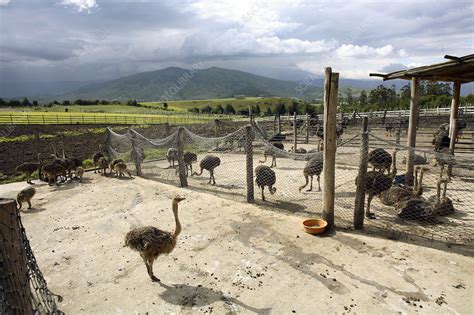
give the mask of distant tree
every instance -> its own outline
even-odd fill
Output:
[[[260,116],[261,112],[260,106],[257,104],[256,106],[252,106],[252,113],[256,116]]]
[[[347,103],[347,104],[351,109],[355,104],[355,100],[352,93],[352,89],[349,87],[348,86],[345,90],[346,97]]]
[[[304,108],[304,113],[306,113],[310,115],[312,115],[316,113],[316,109],[315,106],[312,105],[308,103],[305,103]]]
[[[4,98],[0,98],[0,107],[3,107],[7,106],[7,102],[4,100],[2,99]]]
[[[56,100],[54,100],[53,103],[55,105],[60,105],[60,103]]]
[[[285,104],[280,101],[276,106],[275,110],[275,114],[276,113],[280,115],[286,114],[287,110],[285,106]]]
[[[228,103],[225,108],[224,111],[225,114],[235,114],[235,110],[232,104]]]
[[[195,107],[188,109],[189,112],[194,113],[199,113],[199,108]]]
[[[272,110],[270,106],[268,106],[265,112],[265,116],[272,116],[273,114]]]
[[[9,106],[12,107],[17,107],[21,106],[21,102],[20,101],[15,99],[11,99],[9,102]]]
[[[400,107],[405,108],[409,108],[410,101],[411,97],[411,88],[409,84],[405,84],[400,90]]]
[[[128,100],[127,103],[128,106],[138,106],[138,104],[136,100]]]
[[[166,102],[163,103],[163,107],[166,111],[168,108],[168,103]]]
[[[106,100],[101,100],[100,104],[103,105],[109,105],[110,103]]]
[[[221,104],[218,104],[213,110],[212,112],[215,114],[222,114],[224,113],[224,109]]]
[[[29,106],[27,107],[31,106],[31,104],[28,99],[28,98],[25,97],[25,99],[24,97],[21,103],[22,106]]]
[[[299,103],[296,101],[292,101],[290,105],[288,107],[288,111],[290,114],[297,113],[298,115],[298,108]]]
[[[212,107],[211,107],[208,105],[206,106],[201,109],[201,113],[211,113],[212,111]]]
[[[35,107],[39,106],[39,104],[37,100],[33,100],[32,105]]]
[[[367,107],[368,101],[367,94],[365,90],[363,90],[360,92],[359,99],[359,105],[361,109],[365,109]]]
[[[67,106],[71,105],[70,104],[70,101],[68,100],[64,100],[66,101],[63,101],[62,105]]]

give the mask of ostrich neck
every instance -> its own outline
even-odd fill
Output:
[[[175,238],[180,234],[182,228],[178,217],[178,205],[177,203],[173,203],[173,211],[175,219],[175,223],[176,225],[175,230],[173,234]]]
[[[416,192],[417,196],[420,196],[422,192],[422,186],[423,176],[424,172],[422,170],[420,173],[420,177],[418,186]]]

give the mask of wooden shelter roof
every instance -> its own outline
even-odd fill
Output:
[[[410,80],[411,78],[416,77],[422,80],[424,80],[454,82],[465,83],[474,82],[474,54],[470,54],[462,57],[458,57],[447,55],[443,58],[451,60],[446,62],[424,66],[385,74],[375,73],[370,73],[370,76],[375,76],[382,77],[385,82],[385,80],[402,79]]]

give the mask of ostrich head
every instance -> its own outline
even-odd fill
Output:
[[[186,199],[185,198],[178,195],[173,198],[173,203],[176,204],[177,204],[182,201]]]
[[[272,196],[276,191],[277,190],[276,187],[272,187],[269,189],[271,194]]]

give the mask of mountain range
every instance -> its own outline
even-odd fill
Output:
[[[307,100],[312,99],[321,99],[324,82],[324,78],[302,71],[291,73],[286,76],[281,73],[277,77],[290,77],[292,81],[276,79],[241,71],[215,67],[191,70],[174,67],[159,70],[139,73],[112,80],[83,82],[79,81],[37,82],[19,82],[0,80],[0,97],[7,98],[16,98],[27,97],[44,102],[55,100],[97,99],[120,100],[136,99],[140,101],[156,101],[169,99],[178,100],[228,98],[236,95],[257,96],[255,95],[285,97],[293,97]],[[344,94],[346,87],[353,88],[353,95],[357,96],[362,89],[371,90],[382,84],[388,87],[394,84],[398,89],[409,82],[402,80],[395,80],[391,81],[348,79],[341,77],[339,84],[340,93]],[[474,82],[462,86],[461,95],[467,95],[474,92]]]

